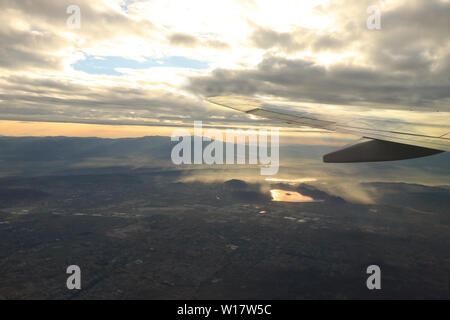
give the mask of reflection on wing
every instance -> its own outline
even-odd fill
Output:
[[[302,105],[290,102],[234,96],[219,96],[206,99],[210,102],[260,117],[279,121],[290,125],[310,127],[357,135],[378,142],[362,141],[323,157],[326,162],[349,162],[398,160],[425,156],[450,150],[450,129],[449,124],[450,112],[430,112],[383,108],[367,108],[348,106],[344,107],[313,105]]]

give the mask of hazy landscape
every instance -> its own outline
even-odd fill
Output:
[[[312,180],[311,176],[318,168],[306,161],[327,148],[281,149],[285,162],[280,169],[280,179],[266,180],[260,176],[258,168],[195,167],[173,166],[170,161],[171,142],[169,137],[150,137],[134,139],[66,138],[1,138],[0,219],[0,297],[4,299],[102,299],[106,298],[187,299],[418,298],[449,299],[450,189],[448,185],[390,181],[400,178],[388,173],[402,169],[387,164],[373,167],[386,175],[378,174],[378,179],[363,175],[364,169],[356,167],[351,177],[365,193],[359,197],[349,197],[345,174],[333,168]],[[431,178],[436,170],[448,181],[445,169],[449,157],[445,154],[435,157],[429,169],[418,159],[400,166],[417,166],[417,172],[427,172]],[[366,286],[366,266],[378,264],[382,271],[382,291],[369,291]],[[72,264],[79,265],[82,271],[82,290],[66,290],[66,267]],[[281,177],[288,171],[291,179],[303,177],[305,181],[295,183]],[[296,161],[300,174],[292,175]],[[330,183],[340,174],[342,183]]]

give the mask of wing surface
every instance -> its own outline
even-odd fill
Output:
[[[302,104],[286,101],[278,101],[270,99],[252,98],[236,96],[217,96],[206,99],[211,103],[230,108],[263,118],[275,120],[293,126],[303,126],[356,135],[365,138],[361,143],[365,143],[364,150],[371,150],[373,154],[378,153],[378,157],[367,157],[359,161],[356,152],[348,153],[346,148],[340,150],[341,161],[328,161],[332,162],[352,162],[398,160],[418,157],[446,151],[450,151],[450,112],[440,111],[409,110],[389,108],[376,108],[345,106],[328,106],[313,104]],[[396,145],[403,150],[399,155],[395,155]],[[414,147],[412,148],[401,148],[400,144]],[[367,139],[379,141],[376,143],[368,143]],[[351,144],[352,150],[355,150],[355,144]]]

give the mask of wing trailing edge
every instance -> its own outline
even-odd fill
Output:
[[[260,117],[273,120],[293,126],[304,126],[360,136],[362,140],[330,153],[323,157],[324,162],[344,163],[349,162],[368,162],[402,160],[428,156],[444,152],[450,151],[450,135],[448,123],[450,111],[439,112],[417,113],[413,110],[381,108],[374,115],[373,110],[361,108],[354,110],[347,110],[335,106],[331,109],[324,110],[288,102],[281,102],[270,99],[235,96],[217,96],[206,99],[211,103]]]

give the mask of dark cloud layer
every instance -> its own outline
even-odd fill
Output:
[[[264,94],[306,101],[336,104],[380,103],[383,104],[412,105],[435,104],[450,98],[450,85],[436,82],[431,83],[421,82],[413,76],[406,73],[378,72],[366,67],[334,65],[327,68],[303,59],[290,59],[272,56],[264,59],[255,70],[234,71],[221,69],[214,71],[211,76],[193,78],[190,85],[191,90],[209,96],[228,94],[238,94],[243,95]]]
[[[306,101],[336,104],[357,104],[364,103],[440,107],[447,107],[450,100],[450,45],[450,3],[439,1],[416,1],[404,2],[392,9],[382,12],[382,29],[377,31],[368,30],[365,24],[367,16],[365,10],[370,2],[341,1],[332,4],[324,13],[332,14],[337,18],[335,30],[320,32],[302,28],[296,28],[291,32],[281,32],[257,26],[249,39],[255,47],[266,50],[266,55],[254,70],[237,70],[217,69],[209,76],[192,78],[189,86],[192,91],[208,96],[228,94],[250,95],[261,94]],[[313,53],[335,53],[356,52],[355,56],[334,63],[329,66],[319,65],[312,57],[293,58],[286,54],[308,50]]]

